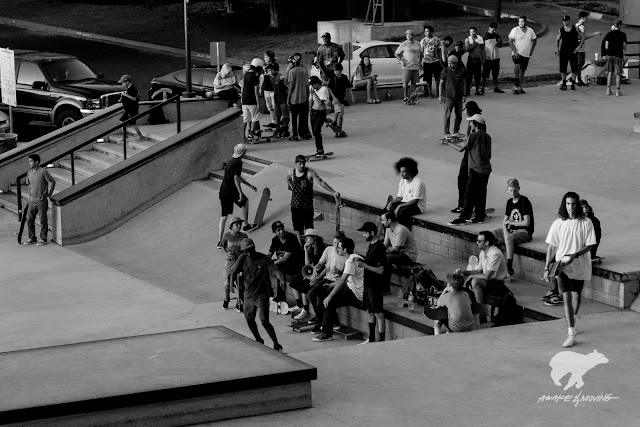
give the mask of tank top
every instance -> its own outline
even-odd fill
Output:
[[[580,40],[580,35],[573,24],[570,31],[565,30],[564,25],[560,30],[560,34],[562,41],[560,51],[567,54],[572,53],[576,49],[579,44]]]
[[[305,167],[305,172],[301,177],[297,177],[294,169],[291,186],[292,191],[291,208],[313,208],[313,183],[307,179],[307,170]]]

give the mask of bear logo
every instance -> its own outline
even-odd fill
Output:
[[[575,385],[576,389],[580,389],[584,385],[583,376],[591,369],[600,364],[605,364],[610,361],[601,353],[594,351],[586,355],[570,351],[561,351],[554,356],[548,364],[552,369],[550,375],[552,379],[557,386],[561,386],[560,380],[569,372],[571,375],[564,389],[565,391]]]

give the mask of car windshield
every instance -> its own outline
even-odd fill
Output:
[[[54,82],[65,81],[78,81],[98,78],[89,67],[77,59],[71,59],[60,61],[54,61],[43,64],[43,68],[50,80]]]

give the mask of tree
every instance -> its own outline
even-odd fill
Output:
[[[269,0],[270,12],[270,23],[269,27],[271,28],[278,29],[282,27],[285,23],[285,19],[284,14],[282,11],[282,0]]]

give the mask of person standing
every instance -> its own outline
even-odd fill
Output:
[[[275,92],[274,83],[268,70],[270,68],[277,67],[278,65],[275,59],[275,54],[273,50],[267,50],[263,52],[264,60],[263,71],[260,77],[260,86],[259,93],[264,97],[266,109],[269,111],[271,122],[264,127],[273,129],[277,128],[278,122],[276,112]]]
[[[48,233],[48,198],[52,195],[55,188],[56,182],[45,168],[40,167],[41,157],[37,154],[31,154],[28,158],[29,170],[26,177],[26,183],[29,189],[29,200],[27,206],[27,212],[21,213],[28,216],[26,219],[29,239],[22,244],[41,246],[46,245]],[[39,212],[41,226],[40,235],[40,239],[36,241],[35,222],[36,216]]]
[[[334,123],[338,126],[339,129],[334,136],[339,137],[343,137],[347,134],[342,130],[345,111],[345,106],[348,105],[346,101],[346,94],[349,92],[352,103],[355,103],[354,95],[351,90],[351,84],[348,77],[343,72],[343,66],[340,64],[336,64],[334,71],[334,76],[329,81],[328,87],[330,92],[333,96],[333,100],[332,102],[335,115]]]
[[[260,123],[261,115],[259,105],[260,75],[262,74],[264,62],[259,58],[254,58],[248,71],[244,73],[241,98],[242,105],[243,121],[245,125],[245,131],[248,138],[260,137],[261,133]]]
[[[313,137],[315,138],[316,153],[316,157],[322,157],[324,154],[322,134],[322,129],[325,124],[326,118],[326,111],[327,107],[330,103],[329,90],[327,86],[323,86],[322,82],[318,76],[311,76],[309,80],[309,92],[310,118]]]
[[[581,34],[574,25],[570,24],[570,16],[566,15],[563,18],[563,24],[556,39],[557,47],[555,54],[559,56],[560,67],[560,71],[562,78],[562,83],[559,89],[566,91],[567,89],[566,81],[567,73],[567,63],[571,68],[571,77],[570,79],[572,91],[576,90],[577,83],[578,67],[578,52],[584,42]]]
[[[269,289],[273,282],[278,282],[278,286],[284,287],[284,279],[283,275],[270,258],[263,254],[256,251],[254,241],[248,237],[241,241],[240,248],[243,252],[238,258],[231,274],[231,281],[235,282],[239,273],[243,273],[244,287],[244,313],[247,324],[257,342],[264,344],[264,340],[260,336],[255,319],[257,314],[267,333],[272,340],[274,349],[278,351],[283,351],[283,347],[278,342],[274,327],[269,321]]]
[[[418,171],[418,164],[413,158],[403,157],[394,164],[394,168],[397,174],[401,175],[401,179],[398,186],[398,192],[396,197],[390,201],[385,210],[389,212],[393,211],[396,215],[399,223],[408,228],[411,228],[411,220],[414,215],[418,215],[426,211],[426,185],[417,177]]]
[[[612,75],[616,75],[616,96],[621,96],[622,94],[620,89],[621,77],[623,73],[624,59],[623,61],[624,52],[626,51],[627,37],[625,33],[621,31],[622,23],[622,19],[615,19],[612,29],[604,38],[605,47],[607,55],[607,60],[605,68],[607,72],[607,95],[612,95],[611,86]]]
[[[236,216],[231,219],[229,232],[225,233],[221,240],[221,246],[226,258],[224,266],[224,286],[225,298],[223,301],[223,309],[227,309],[229,305],[231,288],[234,284],[230,282],[230,277],[234,264],[241,253],[240,246],[241,241],[248,237],[245,233],[241,231],[243,220]],[[239,282],[238,287],[238,297],[236,307],[237,311],[242,311],[243,286]]]
[[[298,141],[300,136],[303,139],[312,139],[309,129],[309,108],[308,101],[309,95],[308,84],[309,76],[307,71],[301,64],[302,55],[298,53],[294,53],[289,60],[291,67],[287,75],[287,82],[289,88],[287,102],[290,108],[292,127],[292,135],[288,140]]]
[[[482,68],[486,58],[485,53],[484,39],[477,34],[477,27],[470,27],[469,32],[469,36],[464,40],[465,51],[468,52],[467,63],[467,72],[466,95],[468,96],[470,92],[472,79],[474,80],[475,86],[475,95],[483,95],[485,90],[480,86],[482,75]]]
[[[585,11],[579,11],[579,19],[575,26],[582,36],[584,41],[580,47],[577,54],[578,56],[578,67],[577,76],[578,80],[577,82],[578,86],[587,86],[587,84],[582,80],[581,76],[581,72],[586,62],[586,41],[593,37],[603,35],[600,31],[587,34],[585,25],[589,16],[589,12]]]
[[[410,94],[411,94],[415,91],[419,76],[421,66],[422,50],[420,43],[414,39],[414,34],[413,30],[406,30],[405,33],[406,40],[400,44],[395,53],[395,55],[402,64],[403,74],[403,91],[404,97],[403,101],[406,103]]]
[[[462,120],[462,105],[466,100],[466,70],[459,65],[459,60],[457,56],[451,55],[448,59],[448,66],[442,72],[440,76],[440,103],[444,105],[444,135],[445,139],[460,138],[463,136],[459,131]],[[451,114],[455,110],[454,132],[453,137],[450,133],[450,126]]]
[[[525,72],[528,67],[529,61],[533,53],[537,43],[537,37],[533,29],[527,26],[527,20],[526,16],[520,16],[518,20],[518,25],[511,30],[508,37],[510,46],[512,50],[512,56],[514,64],[515,84],[513,91],[514,94],[526,94],[522,88],[522,84],[524,84],[524,78]]]
[[[221,205],[221,217],[219,221],[218,249],[222,248],[221,243],[228,215],[233,213],[233,205],[235,204],[242,209],[242,217],[245,224],[243,230],[246,231],[252,227],[248,222],[248,200],[242,190],[242,183],[256,192],[257,188],[249,183],[241,176],[242,168],[242,157],[246,154],[246,149],[245,145],[241,143],[236,145],[231,159],[227,163],[225,167],[223,179],[219,191],[219,198]]]
[[[132,79],[130,75],[125,74],[119,79],[118,83],[123,85],[125,87],[126,91],[122,93],[120,101],[123,103],[124,111],[120,118],[120,122],[124,122],[139,114],[139,94],[136,88],[132,83]],[[145,139],[136,124],[135,120],[128,123],[134,130],[141,141]],[[125,132],[124,128],[122,132]]]
[[[432,98],[439,97],[439,81],[440,75],[445,66],[442,61],[441,40],[433,35],[434,31],[433,26],[424,26],[424,37],[420,42],[421,48],[423,52],[423,61],[422,65],[423,71],[423,80],[427,83],[426,88],[426,94]],[[432,89],[432,77],[435,81],[435,85]]]
[[[562,347],[572,347],[576,342],[577,333],[575,317],[578,313],[581,302],[581,294],[585,281],[590,281],[592,273],[591,252],[592,246],[596,244],[596,239],[593,225],[590,219],[586,217],[581,205],[579,195],[574,192],[567,192],[563,197],[558,212],[558,218],[553,222],[546,238],[547,248],[545,272],[551,270],[553,262],[559,262],[560,266],[556,278],[564,303],[564,309],[568,327],[568,335]]]
[[[341,46],[335,43],[331,42],[331,36],[327,31],[321,36],[323,43],[318,49],[316,55],[316,60],[321,72],[322,79],[331,79],[335,70],[336,65],[342,63],[346,55]]]
[[[497,23],[493,22],[489,25],[488,31],[484,37],[485,61],[483,65],[482,86],[481,92],[484,93],[486,81],[491,73],[493,80],[494,93],[504,93],[499,87],[498,82],[498,78],[500,70],[500,58],[499,49],[503,44],[501,37],[496,31],[498,27]]]

